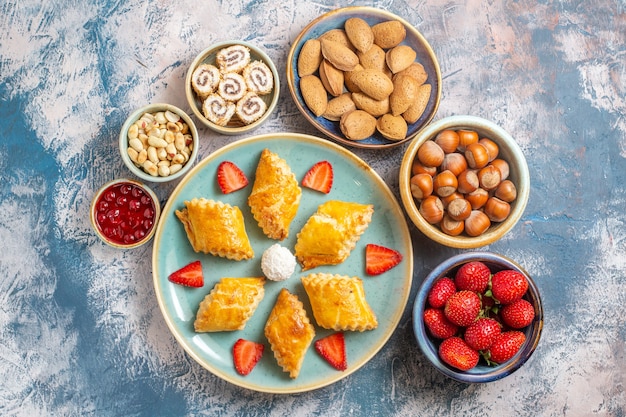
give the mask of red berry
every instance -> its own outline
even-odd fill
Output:
[[[173,283],[185,286],[192,287],[200,287],[204,286],[202,265],[200,261],[194,261],[179,269],[170,274],[167,278]]]
[[[340,332],[337,332],[318,340],[314,344],[314,348],[327,362],[337,370],[344,371],[348,368],[344,334]]]
[[[445,339],[454,336],[458,330],[458,326],[450,322],[446,317],[442,309],[428,308],[424,311],[423,317],[424,323],[433,337],[440,339]]]
[[[479,360],[479,353],[475,350],[468,346],[462,338],[454,336],[444,340],[439,347],[439,356],[445,363],[459,370],[466,371],[476,366]]]
[[[249,374],[253,369],[261,358],[264,350],[264,346],[263,344],[239,338],[233,346],[233,358],[235,369],[239,374],[244,376]]]
[[[497,336],[485,356],[489,363],[501,364],[512,358],[520,349],[526,339],[525,334],[516,330],[504,332]]]
[[[365,252],[366,256],[365,268],[368,275],[379,275],[391,269],[397,265],[402,261],[402,255],[396,250],[379,245],[373,244],[367,244]]]
[[[303,178],[302,185],[308,188],[327,194],[331,191],[334,175],[332,166],[329,162],[324,160],[316,163],[314,166],[309,169]]]
[[[468,290],[480,293],[484,292],[487,288],[491,276],[491,272],[487,265],[479,261],[472,261],[461,266],[457,272],[455,278],[455,283],[458,290]]]
[[[492,295],[500,304],[509,304],[521,298],[526,292],[528,288],[528,282],[525,276],[520,272],[513,270],[505,270],[495,273],[492,277],[492,285],[491,289]]]
[[[501,320],[508,326],[515,329],[521,329],[531,324],[535,316],[534,306],[528,301],[524,299],[520,299],[510,304],[504,306],[500,312]]]
[[[248,185],[248,180],[244,173],[237,165],[230,161],[222,161],[218,167],[217,174],[217,178],[218,184],[223,194],[228,194],[243,188]]]
[[[456,325],[466,327],[475,321],[478,317],[481,307],[481,302],[479,297],[475,292],[465,290],[454,293],[447,301],[444,312],[447,318]]]
[[[480,318],[475,322],[466,328],[464,339],[469,346],[476,350],[484,350],[490,347],[494,340],[501,332],[501,326],[497,321],[491,318]]]
[[[456,288],[453,279],[446,277],[436,280],[429,292],[428,297],[428,302],[431,307],[436,308],[440,308],[444,307],[446,302],[450,296],[456,292]]]

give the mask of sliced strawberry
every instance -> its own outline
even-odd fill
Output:
[[[251,372],[263,355],[264,350],[264,346],[263,344],[239,338],[235,343],[233,347],[233,359],[235,368],[238,373],[243,376],[247,375]]]
[[[222,161],[218,167],[217,174],[217,181],[222,193],[227,194],[236,191],[245,187],[249,182],[245,174],[237,165],[230,161]]]
[[[398,251],[382,246],[374,244],[366,244],[366,273],[369,275],[379,275],[389,270],[399,264],[402,260],[402,256]]]
[[[202,266],[200,261],[194,261],[169,275],[168,279],[173,283],[185,286],[192,287],[202,287],[204,284],[203,279],[203,275]]]
[[[324,160],[313,165],[305,175],[302,181],[302,185],[308,188],[327,194],[331,191],[333,180],[333,170],[332,166],[328,161]]]
[[[337,332],[316,341],[314,345],[317,352],[332,366],[338,370],[343,371],[347,369],[347,360],[346,355],[344,334],[340,332]]]

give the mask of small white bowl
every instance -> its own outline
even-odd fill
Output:
[[[197,157],[199,148],[199,138],[197,129],[192,119],[182,110],[172,105],[164,103],[156,103],[147,105],[139,108],[129,115],[121,129],[119,137],[119,146],[121,155],[125,164],[132,173],[139,178],[145,181],[162,183],[177,179],[185,175],[192,167]],[[172,112],[180,116],[183,122],[187,124],[192,141],[191,146],[191,152],[180,170],[172,174],[165,176],[155,176],[150,174],[140,166],[131,160],[128,152],[129,144],[128,132],[132,125],[146,113],[154,114],[167,111]]]
[[[196,118],[210,129],[218,133],[226,135],[236,135],[252,132],[266,121],[275,109],[278,101],[280,89],[280,83],[278,73],[274,63],[264,51],[257,47],[247,42],[239,40],[230,40],[214,44],[201,52],[193,61],[188,70],[185,82],[185,91],[188,102]],[[273,76],[273,90],[268,94],[258,96],[265,102],[267,109],[259,119],[247,125],[236,116],[235,114],[225,126],[221,126],[207,119],[203,113],[202,108],[202,101],[198,95],[194,92],[192,85],[192,74],[199,65],[206,64],[216,65],[216,56],[219,51],[223,49],[235,45],[241,45],[249,49],[250,55],[250,62],[260,61],[266,64],[270,70]]]

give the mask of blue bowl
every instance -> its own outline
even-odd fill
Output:
[[[543,326],[543,309],[539,291],[535,283],[524,269],[514,261],[501,255],[485,252],[468,252],[451,257],[434,268],[420,286],[413,308],[413,323],[414,333],[418,344],[423,353],[436,369],[448,377],[464,383],[483,383],[495,381],[510,375],[518,369],[528,360],[535,350],[539,342]],[[453,278],[460,266],[471,261],[483,261],[493,273],[506,269],[517,270],[525,276],[529,284],[528,291],[524,297],[535,307],[535,317],[533,322],[523,330],[526,336],[526,341],[518,353],[508,361],[496,366],[488,366],[481,362],[475,367],[468,371],[463,371],[450,367],[439,358],[438,352],[439,342],[428,334],[423,321],[423,315],[427,301],[428,292],[436,280],[446,276]]]
[[[379,149],[397,146],[410,140],[433,119],[440,101],[442,84],[440,68],[435,53],[423,35],[404,19],[391,13],[377,8],[361,6],[354,6],[337,9],[321,15],[304,28],[294,42],[288,56],[287,65],[287,81],[290,92],[295,103],[299,110],[312,125],[327,136],[340,143],[354,147]],[[316,38],[332,29],[344,28],[345,21],[353,17],[361,18],[371,25],[391,20],[401,21],[406,29],[406,37],[402,44],[411,46],[417,53],[416,60],[422,64],[428,75],[427,83],[432,85],[431,95],[427,106],[423,114],[415,123],[408,125],[408,131],[405,139],[398,141],[392,141],[385,138],[378,132],[366,139],[357,141],[347,139],[340,130],[339,122],[330,121],[322,117],[316,117],[308,108],[299,89],[300,78],[297,72],[297,62],[300,51],[303,45],[307,40]]]

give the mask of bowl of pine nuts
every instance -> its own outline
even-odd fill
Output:
[[[119,138],[119,145],[122,158],[126,165],[134,175],[145,181],[154,182],[165,182],[177,179],[185,175],[191,168],[197,156],[198,150],[198,131],[191,118],[182,110],[172,105],[164,103],[148,104],[139,108],[129,115],[122,127]]]

